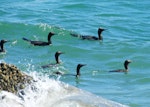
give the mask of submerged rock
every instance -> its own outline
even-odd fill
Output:
[[[24,89],[26,85],[27,84],[31,83],[32,77],[29,76],[19,70],[16,66],[4,63],[0,63],[0,90],[4,90],[9,92],[16,93],[21,89]]]

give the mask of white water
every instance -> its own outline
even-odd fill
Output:
[[[58,80],[56,80],[48,78],[48,76],[37,76],[37,73],[32,73],[31,76],[33,76],[36,81],[32,84],[26,87],[27,88],[23,90],[25,94],[23,95],[19,93],[20,95],[20,97],[17,96],[11,93],[5,91],[1,91],[0,94],[0,107],[125,107],[127,106],[111,101],[107,100],[103,98],[97,96],[85,91],[81,90],[77,88],[61,82]]]

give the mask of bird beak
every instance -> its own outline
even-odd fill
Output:
[[[9,42],[11,41],[9,40],[4,40],[4,43]]]
[[[51,32],[48,34],[55,35],[55,33],[53,32]]]
[[[100,27],[99,29],[103,31],[107,30],[108,29],[104,29]]]
[[[55,33],[52,33],[52,35],[55,35]]]
[[[133,60],[128,60],[129,63],[133,62],[131,61]]]
[[[82,64],[82,66],[86,66],[88,64]]]
[[[60,52],[60,54],[66,54],[64,52]]]

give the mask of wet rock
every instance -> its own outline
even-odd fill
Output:
[[[14,93],[16,94],[20,89],[24,89],[27,84],[31,83],[32,77],[29,76],[19,70],[16,66],[4,63],[0,63],[0,90],[3,90]]]

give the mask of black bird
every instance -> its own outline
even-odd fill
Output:
[[[80,72],[80,68],[86,65],[87,64],[78,64],[77,67],[76,71],[76,75],[74,76],[78,77],[81,76]]]
[[[21,38],[24,40],[29,42],[35,46],[46,46],[52,44],[51,39],[52,36],[55,35],[53,32],[50,32],[48,35],[48,39],[47,37],[48,41],[49,42],[39,41],[33,41],[26,38]]]
[[[98,37],[87,35],[80,35],[71,33],[72,36],[81,38],[82,40],[86,40],[84,39],[89,40],[103,40],[103,38],[101,34],[105,29],[99,28],[98,28]]]
[[[87,64],[78,64],[76,70],[76,75],[69,74],[65,74],[65,75],[69,75],[77,77],[77,78],[81,76],[80,72],[80,68],[86,65]],[[58,75],[63,75],[63,73],[58,71],[57,72],[53,72]]]
[[[131,60],[125,60],[124,64],[124,68],[126,69],[120,69],[109,71],[110,72],[128,72],[129,68],[128,69],[128,64],[131,63]]]
[[[5,40],[1,40],[0,43],[0,48],[1,46],[0,52],[5,52],[4,45],[4,44],[9,41]]]
[[[46,68],[54,66],[58,64],[60,64],[59,56],[62,54],[65,54],[62,52],[58,51],[55,53],[55,57],[56,63],[54,64],[50,64],[42,66],[42,68]]]

